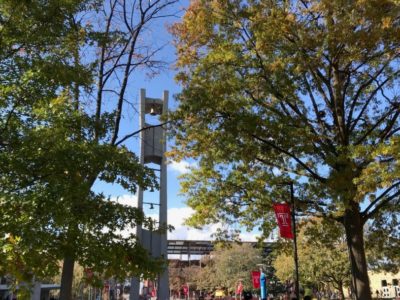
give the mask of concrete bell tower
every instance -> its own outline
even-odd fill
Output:
[[[140,89],[140,107],[139,111],[140,125],[140,129],[149,128],[141,131],[140,136],[140,162],[142,165],[152,163],[159,165],[160,179],[159,202],[153,204],[159,206],[159,223],[161,227],[167,225],[167,164],[165,156],[166,148],[166,133],[164,128],[155,124],[146,123],[146,115],[151,115],[153,116],[166,114],[168,109],[168,99],[169,95],[168,91],[164,91],[161,99],[146,97],[146,89]],[[167,233],[159,234],[143,228],[139,225],[137,228],[137,237],[144,248],[148,250],[153,257],[161,257],[168,258],[167,247]],[[158,281],[157,300],[169,300],[169,285],[168,268],[163,273],[159,275]],[[140,279],[133,277],[131,283],[130,300],[139,300]],[[143,194],[143,190],[139,186],[138,193],[138,208],[143,210]]]

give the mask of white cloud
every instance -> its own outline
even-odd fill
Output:
[[[222,224],[216,224],[205,226],[202,230],[192,228],[187,226],[183,224],[188,217],[194,213],[193,209],[186,207],[180,208],[172,208],[168,210],[168,224],[169,224],[175,227],[174,231],[168,234],[168,239],[174,239],[197,240],[213,240],[211,235],[217,232],[218,228],[222,228]],[[252,233],[245,233],[240,235],[243,241],[256,241],[257,234]]]
[[[126,194],[125,195],[114,197],[112,197],[111,196],[110,201],[119,203],[120,204],[127,206],[133,207],[137,207],[138,203],[138,200],[137,195],[132,195]],[[127,226],[124,230],[116,232],[122,235],[123,237],[127,237],[131,234],[136,232],[136,228],[135,227]]]
[[[169,165],[170,169],[180,174],[188,173],[190,170],[190,168],[197,167],[197,164],[195,163],[190,163],[186,161],[183,160],[178,162],[174,161],[169,162]]]
[[[194,210],[188,207],[183,207],[179,208],[169,208],[167,216],[168,220],[168,224],[174,226],[175,229],[171,232],[168,233],[168,239],[187,240],[212,240],[212,234],[216,233],[218,229],[223,226],[220,224],[215,224],[206,226],[202,229],[197,229],[184,225],[185,220],[193,214]],[[127,206],[137,206],[137,195],[123,195],[118,197],[112,197],[111,200]],[[244,241],[256,241],[257,233],[251,232],[243,232],[240,237]],[[147,214],[146,216],[154,219],[155,220],[159,219],[158,212],[153,214]],[[134,231],[134,228],[130,228],[124,231],[125,233]]]
[[[116,202],[123,205],[128,206],[137,207],[138,201],[138,199],[136,195],[131,195],[125,194],[127,195],[124,195],[116,197],[111,197],[110,201]]]

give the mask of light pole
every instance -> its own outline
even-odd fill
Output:
[[[296,207],[295,206],[294,195],[294,191],[293,182],[289,182],[290,188],[290,189],[292,208],[292,216],[293,230],[294,240],[293,238],[294,246],[293,244],[294,249],[294,253],[295,273],[296,278],[295,282],[296,296],[298,300],[300,300],[299,285],[299,279],[298,262],[297,243],[296,224],[295,211]]]
[[[278,184],[281,185],[288,185],[290,188],[290,197],[292,209],[291,212],[291,217],[293,232],[293,244],[294,256],[295,276],[295,287],[296,299],[300,300],[299,280],[298,261],[297,243],[296,224],[295,211],[296,209],[294,197],[294,186],[293,181],[287,181],[289,182],[285,182]]]
[[[154,209],[154,205],[160,206],[162,205],[158,203],[148,202],[143,202],[141,203],[150,205],[150,208],[151,210]]]

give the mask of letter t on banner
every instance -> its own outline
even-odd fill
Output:
[[[292,239],[294,238],[291,223],[291,216],[290,205],[286,203],[275,203],[277,204],[273,204],[273,206],[280,231],[280,236],[283,238],[287,238]]]

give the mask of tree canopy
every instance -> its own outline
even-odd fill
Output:
[[[208,288],[213,290],[219,288],[225,288],[229,293],[233,293],[236,289],[239,280],[241,280],[245,289],[251,289],[252,286],[250,272],[258,269],[257,264],[263,263],[262,252],[260,249],[255,248],[250,244],[245,244],[239,245],[235,244],[227,248],[222,247],[212,252],[210,263],[203,269],[201,271],[199,276],[204,279],[198,281],[206,284],[201,288]]]
[[[259,271],[260,265],[263,265],[263,271],[266,275],[268,280],[267,285],[267,289],[269,294],[277,295],[284,292],[284,286],[278,279],[275,274],[275,270],[272,264],[273,259],[269,252],[267,255],[261,248],[255,247],[250,243],[244,243],[240,244],[234,243],[219,243],[215,250],[211,252],[209,256],[205,257],[200,260],[200,266],[192,267],[188,268],[187,276],[181,282],[181,286],[185,283],[190,282],[198,290],[203,290],[211,292],[219,289],[223,289],[230,294],[234,294],[240,281],[243,285],[243,291],[253,291],[259,294],[259,290],[254,290],[251,275],[251,271]]]
[[[290,197],[281,183],[295,182],[296,206],[303,215],[318,216],[339,222],[344,226],[359,299],[371,299],[364,248],[363,224],[374,221],[380,215],[398,215],[399,205],[399,95],[396,87],[399,82],[399,3],[395,1],[346,1],[342,0],[274,1],[197,1],[192,2],[182,21],[171,28],[176,37],[179,71],[177,78],[184,90],[178,96],[179,107],[171,116],[176,121],[174,135],[177,146],[170,153],[177,158],[195,158],[199,160],[199,168],[184,176],[182,184],[183,193],[187,194],[189,205],[197,211],[188,222],[196,227],[212,222],[240,223],[250,228],[259,225],[267,237],[273,226],[272,203]]]
[[[158,188],[158,183],[153,171],[141,165],[135,153],[125,143],[135,132],[122,132],[120,128],[124,117],[133,114],[132,102],[128,101],[130,84],[135,73],[139,68],[154,73],[164,64],[156,57],[159,50],[158,46],[144,43],[142,37],[155,21],[164,17],[174,0],[138,1],[100,1],[96,0],[50,1],[5,1],[0,3],[0,173],[0,258],[2,262],[0,272],[13,275],[18,282],[47,277],[58,272],[59,261],[64,260],[61,294],[62,299],[70,299],[74,263],[78,262],[83,267],[105,276],[150,276],[160,271],[164,266],[162,259],[152,259],[137,241],[132,229],[136,224],[149,222],[138,209],[113,202],[105,195],[91,188],[96,181],[117,184],[129,192],[135,193],[138,185],[145,190]]]
[[[320,219],[313,219],[299,224],[298,243],[299,270],[300,282],[301,286],[310,288],[314,287],[320,290],[329,287],[337,289],[344,299],[344,288],[350,287],[350,279],[351,271],[348,257],[348,251],[343,228],[339,227],[339,224],[329,223]],[[273,265],[277,271],[276,273],[279,279],[283,282],[292,280],[294,267],[292,243],[287,241],[280,241],[283,247],[276,247],[278,250]]]

